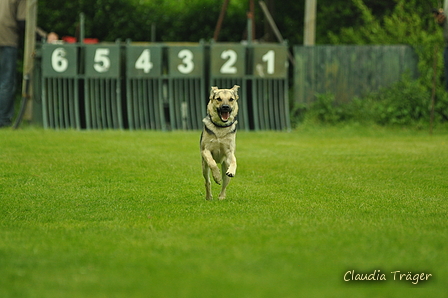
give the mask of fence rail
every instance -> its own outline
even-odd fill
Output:
[[[417,77],[417,57],[412,47],[403,45],[379,46],[293,46],[295,61],[293,80],[294,98],[289,99],[289,74],[286,44],[258,44],[246,45],[235,43],[174,43],[170,44],[148,43],[105,44],[94,45],[74,44],[44,44],[41,49],[41,60],[36,61],[35,104],[39,110],[42,124],[45,128],[110,129],[199,130],[202,126],[202,119],[205,115],[210,87],[230,88],[234,85],[239,85],[239,130],[290,130],[290,102],[306,104],[312,102],[318,93],[333,93],[339,102],[349,101],[356,97],[379,89],[399,80],[406,71],[412,77]]]
[[[42,122],[45,128],[62,129],[66,128],[87,129],[152,129],[163,130],[174,129],[197,130],[202,128],[202,119],[206,114],[206,108],[210,86],[215,85],[221,88],[231,88],[236,84],[241,86],[239,103],[241,107],[239,117],[239,129],[250,130],[268,129],[277,130],[285,130],[290,129],[287,91],[288,87],[288,67],[286,63],[287,46],[275,44],[252,45],[230,44],[177,43],[169,44],[146,43],[108,44],[91,45],[77,44],[44,44],[41,49],[41,64],[42,75],[38,75],[42,88],[37,87],[41,101],[37,100],[41,105]],[[263,112],[262,122],[258,120]]]
[[[369,45],[363,46],[339,45],[337,46],[294,46],[294,53],[295,58],[294,81],[295,101],[299,103],[308,103],[313,102],[317,93],[333,93],[337,101],[344,102],[352,100],[356,96],[360,96],[387,86],[399,80],[406,71],[412,77],[418,76],[417,65],[418,59],[412,47],[405,45]]]

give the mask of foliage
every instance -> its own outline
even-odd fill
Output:
[[[130,38],[135,41],[151,41],[151,26],[156,25],[156,41],[189,41],[196,42],[202,39],[211,39],[221,7],[212,0],[164,1],[157,0],[151,1],[107,0],[97,0],[89,1],[85,0],[61,2],[46,0],[39,0],[39,18],[41,27],[49,31],[54,31],[62,35],[79,35],[79,13],[84,13],[86,17],[85,28],[86,37],[95,37],[103,41],[114,41],[119,38],[123,40]],[[240,5],[230,5],[226,17],[221,34],[223,40],[237,41],[241,40],[241,32],[246,27],[245,10],[241,10]]]
[[[431,92],[420,81],[412,79],[405,75],[401,80],[388,87],[372,93],[362,98],[358,98],[346,103],[339,103],[333,94],[316,94],[316,101],[305,111],[304,123],[319,123],[336,124],[342,122],[351,122],[368,124],[389,125],[398,125],[402,126],[409,125],[420,126],[428,124],[430,120],[431,104]],[[447,92],[443,90],[439,91],[436,98],[435,111],[435,122],[439,123],[448,121],[448,97]]]
[[[208,40],[212,37],[221,9],[223,1],[209,0],[88,0],[66,1],[39,0],[38,20],[41,27],[48,31],[54,31],[62,35],[76,35],[79,31],[79,13],[83,12],[86,16],[86,36],[98,38],[103,41],[114,41],[118,38],[124,40],[128,38],[138,41],[149,41],[151,37],[151,25],[155,25],[157,29],[157,41],[189,41],[196,42],[202,39]],[[361,15],[352,12],[356,10],[355,4],[345,1],[319,0],[317,6],[317,18],[318,22],[316,37],[318,43],[329,43],[328,32],[338,35],[342,28],[358,26],[362,22]],[[303,43],[303,29],[304,1],[274,0],[265,0],[271,11],[275,21],[283,36],[291,45]],[[220,41],[239,41],[245,37],[247,18],[246,13],[249,9],[249,1],[245,0],[230,1],[220,35]],[[255,16],[256,38],[266,40],[270,27],[257,1],[255,1]],[[375,16],[381,16],[388,13],[396,3],[386,0],[365,0],[366,5],[370,8]],[[276,41],[271,32],[270,41]]]
[[[349,43],[362,44],[408,44],[413,45],[419,59],[418,67],[420,75],[417,80],[412,80],[406,75],[398,82],[389,87],[365,96],[360,99],[355,99],[349,103],[337,104],[333,94],[316,95],[317,101],[308,109],[306,117],[307,121],[312,121],[324,123],[335,123],[344,121],[367,122],[383,125],[421,125],[430,121],[430,106],[433,87],[436,91],[435,122],[448,121],[447,112],[448,108],[447,93],[444,89],[443,78],[443,63],[442,54],[443,44],[442,29],[436,25],[429,11],[416,9],[415,1],[399,0],[392,13],[384,18],[376,18],[362,0],[353,0],[363,17],[364,25],[356,28],[344,28],[339,36],[330,32],[330,39],[336,44],[345,44]]]
[[[383,18],[376,18],[362,0],[352,0],[362,14],[364,25],[355,28],[351,27],[342,29],[340,35],[328,34],[333,44],[407,44],[413,46],[419,59],[420,82],[428,88],[432,88],[434,57],[437,56],[437,69],[443,69],[443,62],[442,55],[443,43],[442,28],[436,24],[428,9],[419,9],[414,1],[399,0],[391,15],[388,15]]]

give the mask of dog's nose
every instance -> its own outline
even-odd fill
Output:
[[[221,111],[225,112],[229,112],[231,109],[232,108],[228,105],[223,105],[222,104]]]

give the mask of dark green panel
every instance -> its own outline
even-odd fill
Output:
[[[53,44],[44,44],[42,47],[42,62],[43,76],[48,77],[75,77],[78,73],[77,62],[78,64],[77,53],[77,49],[76,45],[70,44],[59,45]]]
[[[127,76],[136,78],[153,77],[159,77],[162,73],[162,50],[161,46],[139,45],[130,45],[126,47]]]
[[[270,44],[268,45],[255,45],[253,48],[253,76],[260,78],[287,78],[287,47],[283,45]]]
[[[187,45],[169,45],[168,48],[168,55],[169,73],[170,77],[176,77],[180,78],[185,77],[202,77],[204,74],[204,50],[202,45],[195,46]]]
[[[224,43],[220,43],[211,45],[210,60],[211,73],[212,77],[243,77],[246,73],[245,69],[246,61],[245,57],[246,55],[246,47],[240,44]]]
[[[120,76],[120,49],[119,45],[105,45],[100,44],[96,45],[85,45],[85,73],[87,77],[96,78],[116,78]]]

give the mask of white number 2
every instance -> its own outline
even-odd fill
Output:
[[[135,64],[135,67],[136,69],[140,69],[144,71],[144,73],[149,73],[150,71],[153,67],[153,63],[151,61],[150,49],[145,49],[141,54],[137,60]]]
[[[221,53],[221,58],[224,59],[228,59],[222,66],[220,70],[221,73],[226,74],[235,74],[237,73],[237,69],[234,65],[237,59],[237,55],[235,51],[233,50],[226,50]]]
[[[177,68],[178,68],[179,72],[184,73],[182,74],[187,74],[192,72],[194,68],[193,57],[194,57],[192,52],[190,51],[192,50],[185,49],[183,50],[182,50],[178,53],[178,57],[182,59],[182,63],[184,64],[179,64]]]
[[[97,72],[102,73],[103,73],[108,71],[111,65],[109,55],[109,49],[104,48],[100,48],[96,50],[94,58],[94,68]]]
[[[273,50],[269,50],[266,54],[262,56],[262,60],[263,62],[267,62],[267,73],[270,74],[274,74],[275,70],[274,66],[275,64],[275,51]]]

